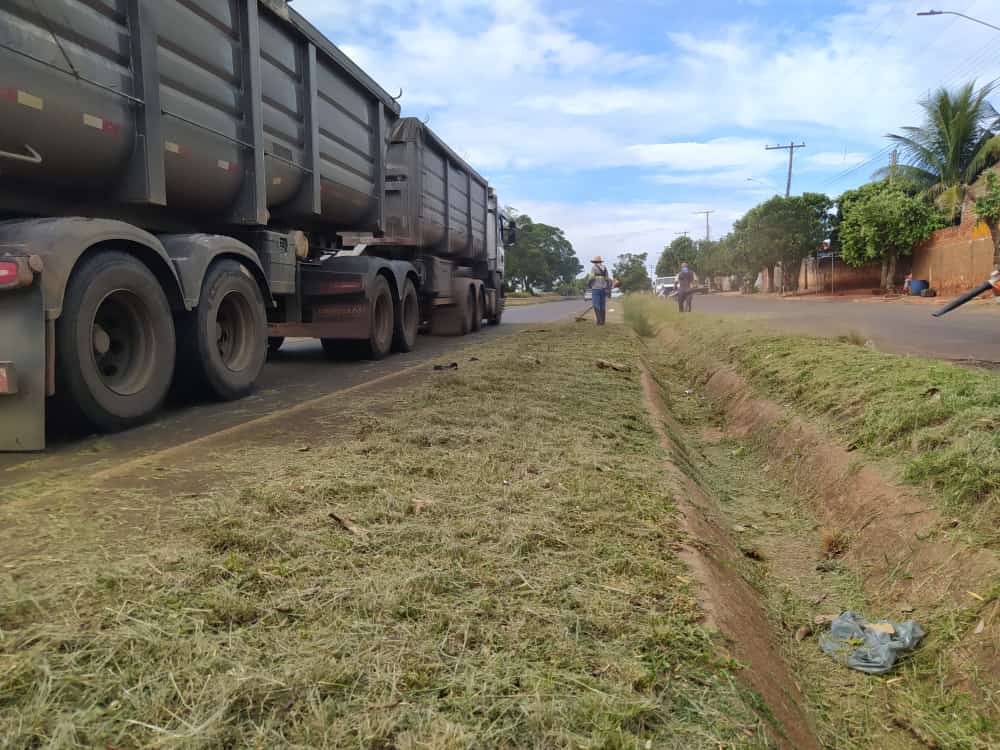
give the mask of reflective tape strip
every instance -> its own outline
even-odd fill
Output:
[[[277,177],[273,178],[273,184],[276,185],[281,185],[283,181],[284,180],[280,177]]]
[[[83,115],[83,125],[100,130],[104,130],[104,122],[103,118],[85,113]]]
[[[178,154],[178,155],[182,153],[182,148],[179,144],[172,142],[167,141],[164,145],[166,151],[171,153]]]
[[[44,100],[41,98],[24,91],[18,90],[17,93],[17,102],[22,105],[33,109],[40,110],[44,110]]]
[[[217,166],[221,169],[225,171],[230,171],[232,168],[232,163],[226,160],[217,160]]]

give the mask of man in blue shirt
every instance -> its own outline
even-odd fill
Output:
[[[685,261],[677,277],[677,299],[680,312],[691,312],[692,304],[694,276],[693,272],[689,269],[688,265]]]

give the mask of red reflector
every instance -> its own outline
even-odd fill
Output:
[[[12,395],[17,394],[18,390],[17,383],[16,371],[13,365],[9,363],[0,363],[0,395]]]
[[[17,263],[4,261],[0,263],[0,287],[13,285],[18,283],[19,277],[19,268]]]
[[[17,100],[17,89],[9,88],[0,88],[0,99],[16,102]]]
[[[333,293],[341,293],[339,294],[363,291],[364,285],[361,279],[351,280],[333,281],[330,285],[330,291]]]
[[[121,131],[121,126],[117,123],[106,120],[104,120],[102,126],[103,131],[109,133],[116,134]]]

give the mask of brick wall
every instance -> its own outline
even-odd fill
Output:
[[[993,246],[988,227],[965,219],[962,225],[938,230],[932,234],[931,238],[914,250],[912,261],[912,278],[927,280],[932,288],[947,294],[951,294],[967,290],[988,278],[993,268]],[[974,211],[968,210],[964,213],[974,215]]]

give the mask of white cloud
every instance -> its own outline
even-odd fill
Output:
[[[710,218],[712,238],[716,238],[729,231],[733,221],[756,201],[749,200],[744,203],[728,203],[711,206],[686,202],[664,203],[643,202],[635,203],[592,202],[577,204],[562,202],[523,202],[517,209],[529,216],[564,228],[568,239],[573,243],[577,256],[585,262],[598,253],[612,265],[621,254],[628,252],[648,252],[648,262],[655,263],[664,246],[670,243],[679,233],[688,232],[696,239],[704,237],[705,217],[694,212],[710,209],[715,209]]]
[[[753,172],[770,169],[783,160],[772,151],[767,151],[764,142],[739,138],[719,138],[704,142],[676,142],[632,145],[627,150],[633,155],[639,164],[659,166],[674,170],[703,170],[715,168],[743,167],[747,172],[746,176],[750,176]]]

